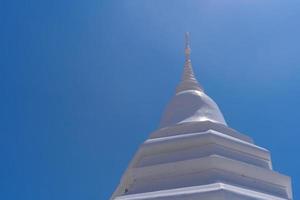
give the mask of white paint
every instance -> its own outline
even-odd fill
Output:
[[[112,196],[111,200],[224,200],[292,200],[292,190],[290,178],[272,170],[271,156],[267,149],[255,145],[251,138],[228,127],[218,106],[211,98],[206,95],[194,75],[190,58],[190,47],[187,39],[186,46],[186,58],[182,80],[176,90],[176,94],[167,107],[161,121],[160,129],[152,133],[149,138],[141,145],[124,174],[118,187]]]
[[[183,196],[185,198],[190,198],[187,196],[192,195],[194,195],[206,193],[211,192],[217,192],[215,193],[211,193],[212,195],[210,196],[217,196],[219,200],[225,200],[221,195],[215,194],[218,192],[226,191],[230,192],[244,196],[244,199],[249,199],[249,196],[251,199],[270,200],[284,200],[286,199],[254,191],[245,189],[245,188],[235,186],[227,184],[219,183],[214,183],[216,184],[211,184],[200,186],[196,186],[176,189],[166,190],[153,192],[121,196],[116,198],[116,200],[146,200],[163,198],[168,199],[175,200],[173,199],[179,196]]]
[[[192,90],[185,90],[187,91],[182,91],[174,96],[171,101],[167,107],[161,120],[161,127],[167,127],[172,125],[184,123],[189,122],[197,122],[210,121],[215,122],[226,125],[226,123],[221,112],[220,111],[216,103],[202,91]]]

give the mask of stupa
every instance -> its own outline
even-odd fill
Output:
[[[186,33],[185,56],[185,61],[182,79],[177,87],[175,95],[167,107],[162,117],[159,129],[151,134],[149,138],[141,145],[121,179],[120,183],[113,194],[110,200],[292,200],[292,194],[291,181],[289,177],[276,172],[272,168],[270,153],[267,149],[257,146],[249,136],[242,134],[228,126],[217,104],[205,93],[203,88],[196,79],[193,71],[190,57],[191,53],[189,38],[189,33]]]

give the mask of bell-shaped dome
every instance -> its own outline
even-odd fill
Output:
[[[185,56],[186,54],[184,69],[182,79],[178,86],[176,90],[176,94],[168,105],[162,118],[160,128],[186,122],[191,122],[210,121],[227,125],[224,119],[222,114],[217,105],[210,97],[205,94],[203,89],[196,79],[194,75],[190,58],[190,53],[191,53],[188,36],[189,38],[188,32],[186,35],[186,41]]]
[[[224,118],[217,105],[213,100],[202,91],[194,90],[187,90],[178,93],[175,95],[167,107],[161,121],[161,128],[181,123],[187,122],[191,122],[210,121],[226,125]]]

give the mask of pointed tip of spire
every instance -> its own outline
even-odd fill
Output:
[[[177,93],[182,91],[189,90],[196,90],[203,91],[202,87],[199,84],[195,77],[192,66],[190,56],[191,52],[190,45],[190,34],[191,33],[187,32],[185,34],[185,61],[183,73],[181,82],[178,86],[176,90]]]
[[[189,60],[190,60],[191,49],[190,48],[190,34],[191,33],[187,32],[185,34],[185,57],[186,61]]]
[[[185,32],[185,48],[190,48],[190,32]]]

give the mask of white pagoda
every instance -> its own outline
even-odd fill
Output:
[[[272,170],[272,165],[269,151],[254,144],[251,138],[229,127],[216,103],[205,93],[203,87],[199,84],[194,75],[191,63],[190,54],[189,34],[186,33],[185,61],[182,79],[177,87],[175,95],[167,107],[161,121],[160,128],[151,134],[149,138],[140,147],[124,174],[119,185],[113,194],[110,200],[292,200],[292,191],[290,177],[281,174]]]

